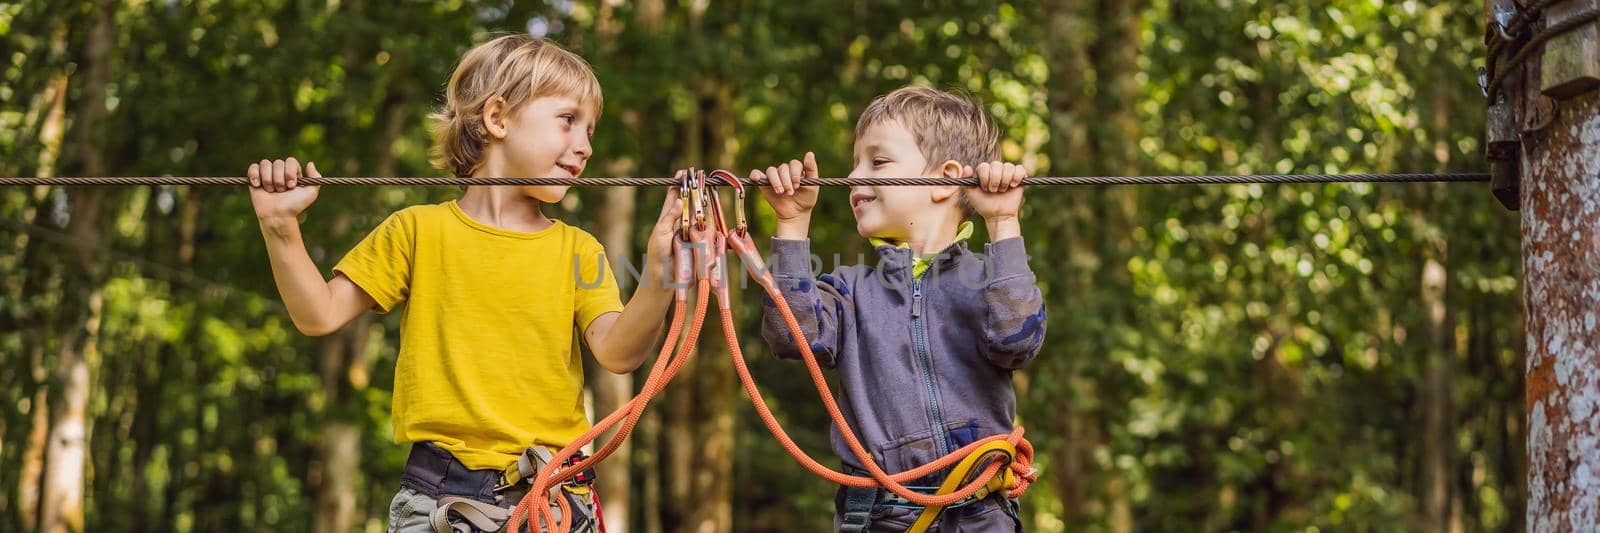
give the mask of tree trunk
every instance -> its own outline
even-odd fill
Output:
[[[89,253],[101,246],[108,196],[102,189],[74,191],[70,198],[70,220],[67,230],[76,244],[76,255],[63,260],[64,275],[60,313],[54,325],[59,344],[52,379],[53,399],[45,461],[39,531],[51,532],[84,530],[84,490],[89,431],[88,407],[92,389],[91,366],[98,362],[97,344],[100,323],[104,269]],[[97,6],[86,40],[85,101],[77,117],[75,148],[85,175],[105,175],[106,166],[101,139],[96,135],[106,111],[106,89],[109,79],[109,52],[114,40],[113,27],[116,3],[103,2]]]
[[[1424,463],[1422,499],[1425,513],[1424,524],[1446,530],[1451,521],[1452,468],[1454,461],[1452,391],[1454,328],[1446,302],[1446,294],[1449,282],[1448,273],[1440,258],[1430,256],[1425,260],[1422,276],[1422,306],[1426,313],[1431,335],[1426,363],[1423,399],[1424,413],[1423,459]],[[1438,253],[1443,253],[1443,243],[1439,242],[1432,246]]]
[[[364,364],[365,347],[373,320],[371,313],[364,313],[336,333],[320,340],[321,375],[323,380],[324,409],[322,427],[316,449],[313,485],[317,487],[317,517],[315,531],[325,533],[349,531],[354,520],[361,453],[361,427],[354,418],[362,414],[357,388],[352,386],[350,378],[353,367]]]
[[[1106,166],[1098,173],[1108,175],[1137,172],[1139,127],[1133,110],[1140,93],[1134,69],[1127,67],[1136,64],[1139,52],[1139,27],[1144,0],[1099,0],[1099,19],[1104,27],[1090,53],[1096,60],[1095,70],[1099,84],[1096,97],[1102,129],[1093,137],[1097,161]],[[1132,280],[1124,266],[1132,253],[1127,239],[1111,237],[1132,235],[1140,190],[1131,187],[1105,189],[1103,200],[1108,212],[1102,220],[1106,225],[1102,230],[1102,256],[1112,268],[1100,268],[1101,285],[1132,294]],[[1136,527],[1126,472],[1115,468],[1107,472],[1104,497],[1107,502],[1107,520],[1111,531],[1122,533],[1133,531]],[[1131,321],[1136,318],[1128,304],[1132,298],[1117,298],[1118,308],[1105,315],[1119,321]],[[1122,400],[1112,397],[1104,397],[1101,405],[1118,405]],[[1112,392],[1109,388],[1101,388],[1102,393]],[[1105,417],[1101,417],[1099,424],[1105,425]]]
[[[17,504],[20,517],[24,524],[37,524],[46,442],[48,434],[48,387],[40,386],[35,391],[30,402],[30,425],[21,462]],[[39,155],[37,171],[41,177],[53,177],[59,158],[65,132],[65,115],[69,77],[64,70],[51,79],[43,96],[45,112],[40,130],[42,148]],[[43,366],[44,342],[43,335],[28,335],[34,342],[24,342],[35,383],[43,383],[47,373]],[[38,281],[37,275],[44,275],[43,262],[29,260],[39,256],[38,248],[46,244],[40,236],[29,237],[28,247],[32,254],[25,250],[23,264],[28,265],[30,281]],[[34,192],[34,198],[43,199],[48,193],[48,187],[37,187]],[[43,326],[34,320],[24,319],[25,325],[39,332]],[[57,34],[54,46],[65,47],[65,34]],[[24,312],[26,316],[39,316],[30,309]],[[24,220],[23,224],[34,224],[33,220]],[[25,287],[38,285],[34,283],[25,283]]]
[[[1046,147],[1052,171],[1065,173],[1085,170],[1093,155],[1090,150],[1088,125],[1093,112],[1093,88],[1089,81],[1093,67],[1087,54],[1088,46],[1095,37],[1095,9],[1075,0],[1052,0],[1047,4],[1046,41],[1052,43],[1046,51],[1051,67],[1048,79],[1048,95],[1050,140]]]
[[[626,294],[632,287],[632,280],[619,265],[637,263],[640,259],[634,258],[631,239],[635,206],[635,188],[616,187],[603,190],[604,198],[597,218],[598,238],[606,251],[613,275],[617,276],[620,290]],[[609,459],[597,466],[597,477],[603,484],[604,518],[608,531],[624,533],[629,530],[629,509],[633,484],[631,478],[632,438],[618,448]],[[597,417],[613,412],[623,407],[633,396],[633,374],[615,374],[600,368],[590,360],[586,360],[587,383],[591,391]],[[607,441],[616,433],[614,429],[601,435],[599,442]],[[630,175],[632,171],[613,166],[618,175]]]
[[[1600,512],[1600,485],[1592,474],[1600,470],[1600,454],[1595,454],[1595,443],[1600,441],[1600,324],[1600,211],[1600,135],[1600,93],[1592,91],[1555,104],[1557,112],[1547,126],[1523,132],[1521,157],[1522,253],[1527,345],[1527,409],[1528,497],[1526,516],[1528,531],[1563,531],[1591,529]],[[1539,66],[1536,56],[1521,87],[1509,91],[1508,97],[1530,104],[1539,97]],[[1525,104],[1520,111],[1527,118],[1533,107]]]
[[[1128,65],[1134,64],[1138,53],[1138,30],[1145,2],[1053,0],[1047,4],[1046,39],[1053,44],[1047,52],[1051,69],[1047,99],[1051,110],[1049,153],[1051,172],[1122,174],[1137,169],[1138,122],[1132,107],[1139,88]],[[1097,513],[1114,532],[1135,529],[1131,503],[1126,494],[1127,479],[1119,472],[1091,473],[1094,449],[1106,443],[1105,413],[1086,412],[1067,403],[1068,398],[1098,397],[1111,392],[1095,386],[1087,368],[1075,361],[1065,362],[1071,390],[1059,399],[1063,438],[1051,455],[1056,474],[1050,476],[1063,507],[1062,519],[1070,530],[1085,527]],[[1078,294],[1127,291],[1130,281],[1123,266],[1129,252],[1125,243],[1106,236],[1128,235],[1138,198],[1133,189],[1104,189],[1065,199],[1074,206],[1063,245],[1084,262],[1066,275],[1067,292]],[[1084,303],[1085,316],[1099,317],[1109,327],[1129,318],[1129,309]],[[1077,345],[1088,353],[1105,353],[1109,346]],[[1116,399],[1102,398],[1099,405],[1117,405]],[[1127,301],[1123,297],[1104,301]]]
[[[714,303],[708,315],[697,358],[701,361],[695,373],[693,400],[697,412],[690,422],[696,435],[692,456],[694,463],[691,491],[696,504],[692,508],[685,529],[698,532],[724,532],[732,530],[732,484],[736,411],[738,407],[737,384],[719,322],[715,318],[716,308]],[[725,81],[708,82],[702,102],[705,157],[704,163],[708,168],[725,167],[731,158],[726,152],[726,140],[730,138],[732,122],[729,118],[733,88]]]
[[[374,321],[372,313],[363,313],[336,333],[321,339],[321,373],[325,402],[321,440],[317,448],[318,495],[317,500],[318,518],[315,531],[330,533],[350,530],[355,518],[360,472],[362,438],[360,420],[365,414],[359,392],[366,386],[367,344]],[[376,156],[374,170],[378,176],[395,175],[394,143],[399,139],[407,122],[409,99],[405,90],[397,89],[389,92],[383,100],[378,140],[372,148]],[[349,211],[339,212],[330,224],[331,235],[343,235],[350,225]],[[393,68],[404,70],[403,62],[397,62]]]
[[[43,478],[45,453],[48,443],[49,425],[48,389],[41,386],[33,398],[30,407],[31,426],[26,443],[27,448],[23,455],[17,502],[19,513],[25,524],[38,524],[40,508],[40,492],[43,487]],[[42,363],[36,355],[34,359],[36,369]]]
[[[667,409],[671,407],[674,394],[669,392],[665,398],[658,399],[642,418],[633,439],[639,446],[631,448],[628,452],[640,467],[638,481],[629,485],[637,488],[637,506],[625,501],[623,507],[638,513],[631,517],[635,529],[643,533],[660,533],[667,530],[666,518],[666,483],[669,445],[664,427],[668,420]],[[631,34],[644,36],[660,42],[665,15],[665,2],[661,0],[639,0],[631,4],[633,16],[629,22]],[[630,115],[630,111],[623,111],[624,122],[635,128],[640,121],[637,115]],[[607,511],[606,517],[610,528],[611,513]],[[608,5],[616,0],[600,0]],[[639,154],[641,159],[654,155]],[[608,511],[618,505],[612,504],[607,506]],[[606,474],[599,473],[603,480]],[[605,39],[607,43],[616,39]],[[612,198],[608,196],[608,205]],[[613,249],[607,244],[607,250]]]
[[[1047,3],[1046,42],[1053,43],[1046,51],[1050,68],[1047,99],[1050,110],[1050,140],[1047,146],[1051,171],[1064,174],[1088,171],[1087,162],[1092,161],[1087,126],[1090,122],[1093,92],[1087,75],[1093,70],[1086,52],[1095,35],[1094,28],[1095,8],[1070,0],[1053,0]],[[1060,424],[1057,433],[1062,436],[1055,449],[1050,451],[1053,473],[1049,477],[1062,508],[1061,518],[1069,529],[1081,528],[1089,514],[1086,497],[1094,444],[1099,440],[1092,415],[1071,407],[1066,401],[1068,394],[1062,394],[1057,400],[1059,412],[1063,415],[1057,423],[1045,419],[1042,424]],[[1072,210],[1080,215],[1063,222],[1066,226],[1064,246],[1074,251],[1069,255],[1081,259],[1095,257],[1080,237],[1087,232],[1076,231],[1082,219],[1083,206],[1079,205]],[[1082,366],[1073,360],[1066,360],[1061,373],[1073,383],[1069,388],[1074,395],[1092,391],[1093,384],[1078,378]],[[1065,275],[1069,293],[1088,284],[1083,269],[1075,268]]]
[[[629,187],[602,188],[599,194],[603,195],[596,216],[597,238],[606,251],[608,263],[617,279],[619,291],[629,295],[633,288],[633,280],[622,265],[642,265],[642,255],[636,258],[632,244],[637,189]],[[608,460],[595,467],[603,503],[603,520],[608,531],[622,533],[630,532],[630,510],[634,485],[631,474],[633,442],[632,437],[622,443]],[[632,374],[615,374],[603,369],[591,358],[585,358],[586,384],[590,390],[596,418],[620,410],[633,396],[634,379]],[[622,30],[615,14],[618,0],[600,0],[595,24],[601,56],[615,54],[614,38]],[[632,175],[637,169],[637,159],[619,158],[605,169],[612,175]],[[617,431],[611,430],[601,435],[598,442],[609,441]]]

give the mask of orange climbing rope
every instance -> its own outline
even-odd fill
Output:
[[[540,523],[553,525],[558,523],[549,512],[550,489],[586,470],[613,453],[632,431],[648,404],[677,373],[694,351],[686,349],[673,356],[687,308],[687,278],[683,258],[688,258],[676,244],[674,251],[678,259],[677,295],[673,315],[674,319],[660,353],[639,395],[595,425],[556,454],[532,481],[532,488],[510,515],[508,531],[517,531],[516,526],[529,517],[530,510],[536,512]],[[569,467],[559,467],[601,434],[620,423],[621,425],[616,434],[591,456]],[[696,313],[683,340],[683,345],[692,348],[697,342],[704,318],[702,313]],[[561,510],[561,519],[555,531],[570,531],[572,512],[565,498],[556,498],[556,503]],[[702,278],[697,285],[695,309],[703,309],[708,300],[709,284]]]
[[[736,226],[728,228],[716,190],[706,187],[707,176],[691,170],[679,185],[684,206],[681,230],[673,248],[677,294],[669,333],[639,395],[561,450],[532,480],[530,490],[510,515],[507,531],[518,531],[524,520],[546,531],[568,532],[571,528],[573,512],[565,498],[555,498],[560,517],[550,509],[551,490],[611,455],[629,435],[650,401],[670,382],[695,350],[705,318],[709,293],[715,292],[725,339],[739,379],[768,430],[797,462],[813,473],[837,484],[855,487],[881,487],[932,512],[980,493],[1009,469],[1005,497],[1018,498],[1037,477],[1032,465],[1033,449],[1019,425],[1012,433],[984,438],[917,468],[891,475],[878,466],[844,418],[805,337],[749,235],[743,208],[744,190],[739,181],[726,171],[714,170],[708,178],[735,185]],[[820,464],[792,440],[768,408],[746,364],[734,327],[726,271],[726,252],[730,247],[738,254],[746,271],[770,295],[796,343],[815,387],[840,435],[871,476],[852,476]],[[974,456],[984,469],[959,488],[932,495],[918,492],[903,485]],[[616,434],[591,456],[571,466],[560,466],[604,432],[621,424]],[[687,288],[691,278],[697,282],[693,316],[686,334],[680,330],[687,310]],[[1016,452],[997,451],[993,444],[1004,441]],[[682,347],[676,342],[683,333]]]

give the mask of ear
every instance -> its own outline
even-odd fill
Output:
[[[949,185],[951,186],[941,186],[929,187],[930,191],[931,199],[934,203],[941,203],[957,197],[960,191],[960,186]],[[938,166],[937,171],[938,177],[945,178],[960,178],[964,177],[964,166],[955,160],[948,160]]]
[[[497,96],[490,99],[484,103],[481,119],[488,135],[495,139],[504,139],[508,133],[506,100]]]

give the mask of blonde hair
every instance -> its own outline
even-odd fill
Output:
[[[854,133],[858,139],[868,128],[883,122],[896,121],[912,135],[918,148],[927,161],[923,172],[932,171],[949,159],[970,166],[998,159],[999,127],[974,99],[927,87],[907,86],[877,98],[861,113]],[[958,203],[964,216],[971,216],[972,210],[963,189]]]
[[[504,111],[509,113],[535,98],[546,96],[569,96],[590,107],[597,118],[603,103],[603,96],[597,79],[587,62],[577,55],[552,42],[523,34],[503,36],[476,46],[463,55],[448,83],[444,105],[432,115],[435,143],[431,152],[433,163],[457,177],[469,177],[483,164],[482,153],[490,138],[483,120],[483,111],[487,103],[496,98],[504,99]]]

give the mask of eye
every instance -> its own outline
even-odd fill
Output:
[[[874,167],[881,167],[890,163],[890,161],[886,158],[879,157],[873,159],[872,163]]]
[[[575,122],[576,118],[574,114],[569,113],[567,114],[560,115],[560,118],[563,119],[566,124],[570,126]]]

